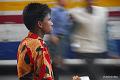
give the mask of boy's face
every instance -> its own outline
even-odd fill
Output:
[[[41,23],[42,25],[42,29],[45,34],[47,34],[51,33],[52,29],[52,27],[53,23],[52,23],[50,15],[48,15],[50,14],[46,15],[44,19]]]

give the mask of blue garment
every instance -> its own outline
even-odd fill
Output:
[[[63,8],[63,7],[58,6],[53,8],[52,7],[52,12],[51,17],[53,24],[53,29],[52,34],[58,36],[60,38],[60,42],[59,43],[56,47],[54,51],[53,49],[54,53],[56,49],[56,54],[59,55],[59,53],[62,57],[66,57],[69,53],[70,55],[70,38],[69,40],[71,33],[73,24],[72,26],[72,22],[69,15],[68,11]]]
[[[63,8],[58,6],[54,8],[52,8],[52,12],[51,17],[53,24],[53,29],[52,34],[57,35],[61,34],[60,35],[62,34],[63,35],[69,35],[70,31],[72,26],[71,27],[72,22],[70,20],[68,12]]]

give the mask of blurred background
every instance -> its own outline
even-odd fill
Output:
[[[53,22],[53,32],[54,33],[45,35],[44,39],[46,42],[49,48],[54,64],[54,68],[56,76],[56,80],[72,80],[72,76],[74,75],[83,76],[89,76],[91,80],[120,80],[120,0],[0,0],[0,54],[0,80],[18,80],[17,75],[17,71],[16,66],[17,62],[16,59],[17,49],[20,42],[23,38],[27,36],[28,31],[23,23],[22,18],[22,11],[25,6],[26,5],[32,2],[46,3],[47,4],[51,7],[52,11],[51,17]]]

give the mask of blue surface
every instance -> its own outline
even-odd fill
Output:
[[[109,39],[108,44],[109,55],[112,55],[120,57],[120,40],[118,39],[112,39],[114,40],[110,40]]]
[[[0,42],[0,60],[15,60],[16,59],[17,51],[18,47],[20,42]],[[120,56],[120,40],[110,40],[109,43],[108,47],[109,45],[109,49],[108,50],[113,53],[108,54],[111,55],[109,54]],[[68,54],[67,53],[65,57],[68,58],[77,58],[77,54],[75,54],[75,53],[70,51]]]
[[[18,46],[20,42],[0,42],[0,60],[12,60],[16,59],[16,57]]]

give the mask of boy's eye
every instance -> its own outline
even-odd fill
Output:
[[[51,20],[51,18],[48,19]]]

